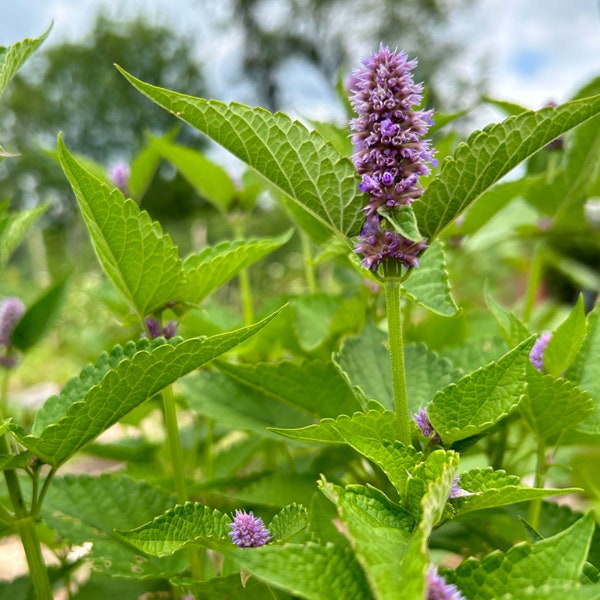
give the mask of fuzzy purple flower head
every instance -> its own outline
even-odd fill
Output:
[[[411,71],[416,67],[416,61],[410,61],[404,51],[391,51],[382,44],[377,52],[363,60],[363,66],[354,72],[349,86],[351,94],[350,101],[358,116],[350,121],[354,150],[353,161],[358,173],[362,178],[359,189],[369,195],[369,203],[365,208],[367,220],[354,251],[364,256],[363,265],[375,272],[383,261],[392,260],[399,262],[407,268],[418,266],[418,255],[426,246],[421,242],[411,242],[395,231],[385,227],[385,220],[381,213],[403,205],[409,205],[423,194],[423,189],[418,182],[419,176],[430,174],[430,166],[436,164],[429,141],[422,139],[432,122],[432,111],[414,110],[422,101],[422,85],[414,82]]]
[[[128,188],[130,176],[130,169],[127,163],[120,161],[112,165],[109,170],[109,177],[114,184],[123,194],[127,195],[129,192]]]
[[[253,512],[246,513],[245,511],[237,510],[233,521],[230,525],[232,530],[229,534],[233,543],[243,548],[254,547],[259,547],[264,545],[270,540],[270,533],[260,517],[254,517]]]
[[[25,304],[17,297],[7,297],[0,306],[0,344],[8,348],[11,346],[11,336],[17,324],[25,312]]]
[[[452,487],[449,496],[450,499],[460,498],[461,497],[471,496],[474,494],[460,487],[460,477],[454,477]]]
[[[552,336],[551,332],[544,332],[538,338],[535,342],[530,352],[529,357],[531,363],[538,371],[543,372],[543,359],[544,353]]]
[[[421,408],[418,413],[413,416],[415,422],[425,437],[427,438],[431,437],[431,443],[439,443],[441,440],[441,438],[434,428],[430,421],[425,409]]]
[[[454,584],[448,584],[443,577],[439,575],[436,568],[432,566],[429,569],[427,575],[427,600],[466,600],[462,594]]]
[[[159,337],[165,337],[166,339],[170,339],[176,335],[178,326],[177,322],[172,320],[164,327],[162,327],[159,321],[152,317],[145,317],[145,324],[151,339],[155,339]]]

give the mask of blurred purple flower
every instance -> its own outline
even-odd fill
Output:
[[[449,496],[450,499],[469,496],[473,495],[473,493],[467,491],[460,487],[460,477],[455,477],[453,481],[452,487]]]
[[[529,357],[531,363],[538,371],[543,372],[543,359],[544,353],[550,340],[553,335],[549,332],[543,332],[538,338],[535,342],[530,352]]]
[[[233,543],[243,548],[252,547],[257,547],[265,545],[270,540],[270,533],[260,517],[254,517],[253,512],[246,513],[245,511],[237,510],[233,521],[230,525],[232,530],[229,534]]]
[[[409,61],[404,51],[393,51],[381,44],[378,52],[363,60],[362,68],[355,70],[349,84],[351,103],[358,116],[350,121],[354,151],[353,159],[357,172],[362,178],[359,189],[369,195],[369,203],[365,209],[367,220],[354,251],[364,256],[363,265],[375,272],[383,261],[392,260],[399,262],[407,268],[418,266],[418,254],[426,247],[424,243],[407,240],[400,234],[385,228],[380,209],[390,211],[401,205],[409,205],[424,192],[418,182],[419,176],[430,174],[430,165],[436,165],[429,140],[422,140],[432,122],[432,111],[413,110],[422,100],[422,85],[414,83],[411,71],[416,67],[416,60]]]
[[[439,575],[435,567],[431,566],[427,573],[427,600],[466,600],[462,594],[454,584],[448,584],[443,577]]]
[[[129,191],[130,169],[128,164],[121,161],[112,164],[109,170],[109,177],[114,184],[123,194],[128,195]]]
[[[177,322],[172,320],[164,327],[162,327],[159,321],[152,317],[145,317],[145,324],[151,339],[155,339],[159,337],[165,337],[166,339],[170,339],[176,335],[178,324]]]
[[[13,332],[17,324],[25,312],[25,306],[19,297],[7,297],[0,306],[0,344],[8,348],[12,345],[11,338]]]
[[[421,408],[418,413],[413,416],[415,422],[425,437],[428,438],[431,436],[431,443],[439,443],[441,440],[441,438],[434,428],[430,421],[425,409]]]

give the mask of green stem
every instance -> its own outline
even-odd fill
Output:
[[[238,276],[242,301],[244,320],[245,325],[251,325],[254,321],[254,317],[253,296],[249,276],[247,268],[240,271]]]
[[[392,278],[385,280],[385,291],[388,325],[388,339],[392,370],[393,393],[398,432],[398,438],[404,445],[410,445],[411,439],[410,419],[408,405],[405,369],[400,290],[400,280]]]
[[[546,447],[544,441],[538,438],[536,473],[535,471],[534,488],[544,488],[545,476],[547,470],[546,455]],[[537,529],[539,525],[542,503],[542,498],[538,498],[531,501],[529,508],[529,524],[535,529]]]
[[[542,249],[540,244],[535,246],[529,273],[525,298],[525,303],[523,311],[523,321],[527,324],[529,323],[535,303],[536,297],[539,289],[542,276],[542,268],[543,264]]]
[[[170,451],[177,500],[179,504],[185,503],[188,499],[186,487],[183,454],[179,433],[176,410],[176,406],[171,385],[167,386],[162,393],[164,420],[167,439]]]
[[[312,256],[310,240],[308,236],[303,232],[301,232],[302,247],[304,262],[306,281],[309,293],[314,294],[317,290],[315,267],[312,261]]]
[[[1,385],[0,390],[0,419],[6,418],[8,405],[8,390],[11,370],[7,368],[3,369]]]

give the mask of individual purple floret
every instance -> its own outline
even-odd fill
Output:
[[[543,372],[543,356],[552,335],[550,332],[543,332],[538,338],[535,342],[530,352],[529,357],[531,363],[538,371]]]
[[[413,416],[415,422],[425,437],[427,438],[431,437],[431,443],[438,443],[442,440],[439,435],[435,430],[429,419],[429,418],[425,409],[421,408],[418,413]]]
[[[7,297],[0,306],[0,344],[8,348],[11,346],[11,336],[17,324],[25,312],[25,304],[17,297]]]
[[[450,499],[469,496],[473,495],[472,492],[469,492],[460,487],[460,477],[455,477],[453,481],[452,487],[449,496]]]
[[[367,220],[354,251],[364,256],[363,265],[375,272],[384,260],[398,261],[407,268],[418,266],[418,254],[427,246],[406,239],[398,233],[385,227],[386,222],[380,211],[391,211],[398,206],[411,204],[422,195],[423,189],[418,182],[419,176],[430,174],[430,165],[436,166],[429,140],[422,139],[432,122],[432,111],[414,110],[422,101],[422,85],[414,83],[411,72],[416,66],[416,61],[409,61],[404,51],[391,51],[382,44],[378,52],[363,60],[363,66],[355,71],[349,85],[351,94],[350,101],[358,116],[350,121],[354,150],[353,161],[361,180],[358,188],[369,195],[369,203],[365,208]]]
[[[232,530],[229,534],[233,543],[243,548],[263,546],[270,540],[270,533],[260,517],[254,517],[253,512],[247,513],[241,510],[236,510],[235,516],[233,521],[230,525]]]
[[[432,566],[429,569],[427,575],[427,600],[466,600],[462,594],[454,584],[448,584],[443,577],[439,575],[436,568]]]
[[[128,190],[130,175],[130,168],[125,162],[119,161],[112,165],[109,170],[109,176],[114,185],[125,195],[129,194]]]

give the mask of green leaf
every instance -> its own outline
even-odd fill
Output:
[[[183,295],[187,302],[198,304],[217,289],[237,275],[243,269],[284,245],[291,237],[294,230],[290,230],[280,236],[273,238],[254,239],[222,242],[213,247],[208,247],[199,253],[188,256],[183,263],[183,269],[186,275],[186,286]]]
[[[169,236],[163,234],[159,224],[152,221],[146,211],[141,211],[133,200],[124,198],[119,189],[112,190],[80,165],[67,150],[60,135],[58,141],[59,160],[75,194],[97,255],[104,270],[112,282],[140,318],[159,310],[172,301],[185,300],[182,296],[182,266],[177,249]]]
[[[445,258],[444,245],[438,240],[425,251],[417,269],[413,269],[411,275],[402,285],[403,293],[413,301],[437,314],[449,317],[456,316],[459,310],[451,294]]]
[[[580,295],[576,304],[564,322],[559,325],[553,333],[543,356],[543,362],[544,370],[555,377],[559,377],[568,367],[578,352],[585,336],[587,325],[585,314],[583,295]]]
[[[4,267],[13,253],[23,240],[28,233],[33,224],[45,213],[50,204],[46,202],[31,209],[0,215],[0,268]]]
[[[472,134],[466,144],[461,144],[453,157],[444,161],[440,174],[431,181],[422,198],[413,205],[421,233],[430,240],[438,236],[446,227],[487,189],[521,162],[565,132],[597,114],[600,110],[600,95],[566,103],[558,107],[547,107],[537,112],[529,111],[513,116],[498,124],[491,124],[483,130]]]
[[[512,312],[505,308],[496,301],[492,295],[490,288],[487,284],[484,290],[486,304],[492,313],[501,331],[504,338],[509,346],[514,346],[520,343],[530,335],[529,331],[524,323],[519,320]]]
[[[354,394],[332,363],[319,360],[301,362],[284,361],[277,363],[235,364],[221,361],[218,366],[221,370],[237,381],[261,393],[266,401],[265,405],[272,399],[285,403],[316,418],[327,417],[336,417],[341,414],[351,414],[360,408]]]
[[[263,175],[268,181],[289,198],[298,212],[311,221],[316,222],[320,231],[343,238],[357,234],[364,219],[364,195],[358,192],[358,177],[351,161],[342,155],[316,132],[310,132],[300,123],[281,113],[272,114],[261,108],[252,108],[236,103],[227,105],[217,101],[191,97],[144,83],[117,67],[130,83],[143,94],[176,116],[202,132]]]
[[[381,492],[373,488],[355,485],[342,488],[321,480],[321,491],[336,505],[343,530],[350,540],[358,561],[362,566],[375,598],[389,600],[406,598],[403,583],[398,577],[398,561],[403,555],[409,542],[414,524],[412,519],[406,511],[395,505]]]
[[[428,409],[429,419],[445,444],[451,444],[456,441],[475,435],[487,429],[506,416],[516,408],[525,392],[525,370],[532,341],[530,337],[495,362],[489,364],[464,377],[455,384],[450,384],[443,390],[437,393]]]
[[[67,286],[70,277],[66,276],[47,289],[27,310],[16,326],[12,334],[11,339],[14,346],[20,351],[25,352],[37,343],[47,332],[58,313],[65,296]]]
[[[183,505],[178,505],[147,523],[126,531],[115,531],[117,538],[122,539],[135,548],[149,555],[158,557],[170,555],[189,545],[206,545],[209,540],[217,540],[232,544],[229,537],[231,517],[211,508],[197,503],[187,502]]]
[[[549,443],[556,442],[562,434],[571,429],[593,413],[594,405],[590,395],[566,379],[556,379],[549,375],[543,375],[533,368],[527,371],[527,392],[525,398],[520,407],[522,413],[530,426],[538,438]]]
[[[81,474],[54,479],[45,498],[41,517],[67,543],[77,545],[92,544],[87,557],[95,570],[115,576],[134,578],[159,577],[165,573],[173,574],[179,570],[173,560],[168,561],[142,557],[112,535],[115,528],[133,528],[174,506],[174,497],[166,491],[120,474],[103,474],[96,476]]]
[[[592,396],[594,403],[594,413],[578,426],[577,430],[590,434],[600,435],[600,362],[598,358],[600,354],[600,304],[597,304],[588,316],[588,323],[587,332],[579,352],[571,364],[567,372],[567,377]]]
[[[507,475],[505,471],[497,470],[488,467],[484,469],[472,469],[460,475],[459,487],[473,495],[461,496],[451,500],[456,516],[483,509],[498,507],[550,496],[567,494],[577,492],[578,488],[555,489],[547,488],[533,488],[521,485],[518,477]]]
[[[254,549],[229,548],[225,550],[226,555],[232,558],[246,571],[271,585],[284,590],[295,596],[312,600],[331,600],[335,598],[370,600],[374,598],[364,574],[352,551],[348,547],[331,544],[319,544],[310,542],[306,544],[267,545]]]
[[[286,542],[307,528],[309,524],[309,520],[308,511],[303,506],[294,503],[284,507],[280,512],[276,514],[268,525],[268,529],[274,542]]]
[[[237,192],[235,185],[224,168],[210,160],[199,151],[159,138],[152,138],[152,145],[160,154],[164,158],[173,164],[203,198],[212,203],[222,214],[226,214],[235,199]]]
[[[517,597],[524,586],[538,588],[544,585],[571,585],[575,586],[585,561],[594,528],[593,514],[589,513],[563,532],[534,544],[521,543],[514,546],[505,553],[496,551],[479,561],[473,558],[469,558],[462,562],[456,570],[455,581],[462,592],[471,600],[483,600],[500,598],[504,594],[512,594]]]
[[[7,85],[25,61],[42,43],[46,38],[52,27],[52,23],[45,32],[40,36],[36,38],[26,38],[15,43],[7,47],[0,47],[0,97]]]
[[[403,205],[396,207],[393,211],[389,211],[383,208],[379,209],[379,214],[392,224],[393,228],[404,237],[412,241],[419,242],[423,240],[423,236],[419,232],[415,214],[410,205]]]
[[[39,435],[29,435],[20,440],[23,445],[53,466],[58,466],[68,460],[72,455],[134,408],[159,391],[179,378],[238,345],[262,329],[277,313],[274,313],[257,324],[234,331],[207,338],[194,338],[183,341],[175,339],[162,343],[158,339],[146,349],[138,351],[130,358],[125,358],[103,376],[99,384],[86,390],[84,398],[65,407],[63,402],[64,416],[57,422],[46,426]]]
[[[600,600],[600,584],[582,586],[572,583],[567,584],[549,585],[537,587],[522,587],[513,593],[502,596],[502,600]]]

